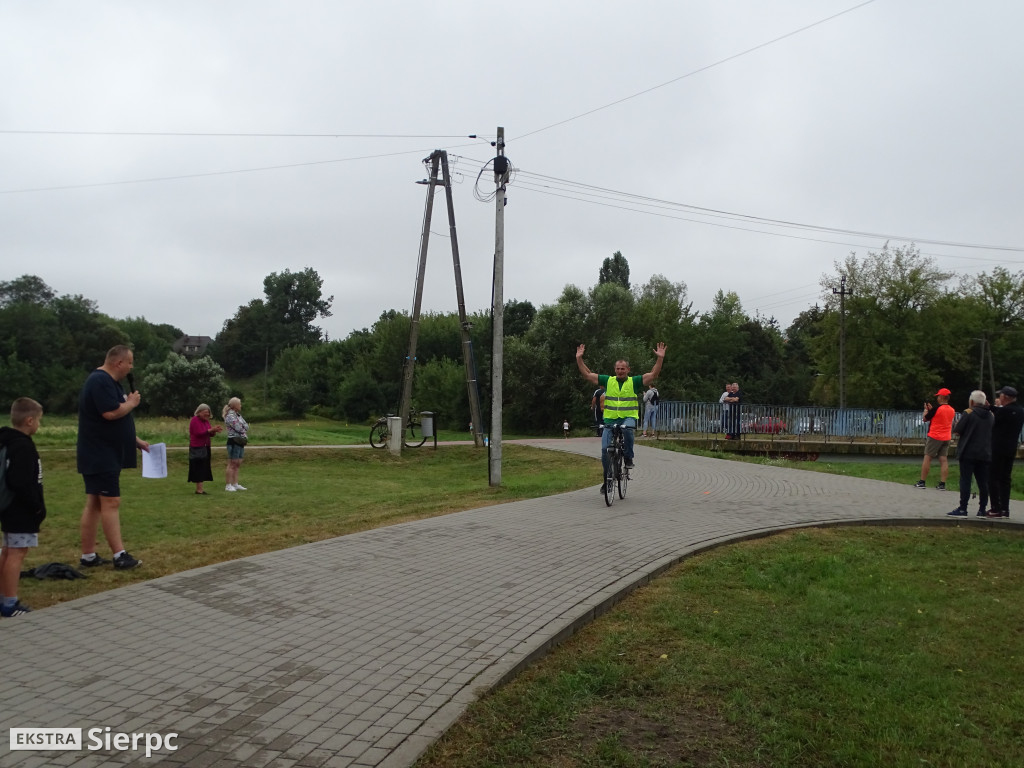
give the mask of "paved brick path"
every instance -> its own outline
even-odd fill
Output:
[[[375,530],[181,573],[56,606],[0,624],[0,766],[299,766],[407,766],[455,720],[477,693],[496,684],[637,585],[696,550],[790,526],[860,521],[957,523],[944,516],[957,503],[955,494],[865,480],[694,457],[640,446],[629,497],[608,509],[594,487],[573,493],[479,509]],[[146,760],[142,752],[7,752],[7,727],[109,727],[116,732],[179,733],[176,752],[163,751]],[[598,457],[598,439],[559,439],[534,444]],[[961,525],[993,525],[971,518]]]

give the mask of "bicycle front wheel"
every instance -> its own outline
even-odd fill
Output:
[[[377,448],[382,448],[387,444],[389,436],[389,430],[386,422],[379,422],[371,429],[369,441],[372,447]]]
[[[609,467],[608,474],[605,478],[603,494],[606,506],[611,507],[615,499],[615,487],[616,483],[615,474],[615,462],[616,458],[613,452],[609,450]]]
[[[418,447],[422,446],[426,439],[422,432],[421,423],[414,421],[410,421],[407,426],[405,434],[405,438],[404,442],[407,447]]]

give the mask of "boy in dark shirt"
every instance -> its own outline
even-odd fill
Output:
[[[38,430],[43,413],[43,407],[33,399],[23,397],[14,401],[11,410],[12,427],[0,427],[0,445],[6,448],[6,463],[5,482],[13,497],[0,512],[3,548],[0,554],[0,618],[17,616],[32,610],[20,603],[17,594],[21,568],[28,548],[38,546],[38,533],[46,512],[43,496],[41,460],[31,437]]]

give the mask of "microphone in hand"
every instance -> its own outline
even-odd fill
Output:
[[[126,377],[128,385],[129,393],[134,392],[135,390],[134,377],[132,373],[128,373]]]

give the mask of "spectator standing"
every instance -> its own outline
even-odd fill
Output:
[[[238,475],[247,443],[249,426],[241,414],[242,403],[238,397],[232,397],[224,407],[222,414],[227,430],[227,445],[228,461],[226,471],[226,491],[231,492],[248,490],[238,483]]]
[[[126,346],[118,345],[108,350],[104,363],[87,377],[80,394],[78,419],[77,466],[85,484],[86,502],[82,515],[80,529],[82,552],[80,563],[83,568],[111,563],[96,553],[97,532],[100,527],[113,554],[114,569],[125,570],[137,567],[142,563],[126,551],[122,540],[119,513],[121,498],[119,479],[121,470],[137,467],[136,449],[149,451],[149,444],[137,437],[132,413],[142,400],[138,391],[125,392],[120,382],[131,374],[134,362],[133,351]]]
[[[990,494],[990,508],[987,517],[1009,517],[1009,502],[1012,470],[1019,444],[1021,432],[1024,427],[1024,409],[1017,401],[1017,389],[1007,385],[997,392],[993,413],[991,473],[989,486]]]
[[[223,430],[222,425],[211,425],[212,412],[209,405],[203,403],[197,407],[190,422],[189,431],[189,461],[188,482],[196,484],[195,493],[199,495],[207,495],[203,487],[204,482],[213,480],[211,461],[211,439],[213,435],[218,434]]]
[[[727,440],[730,432],[729,425],[729,414],[730,404],[727,399],[731,396],[731,384],[727,383],[723,392],[720,397],[719,401],[721,405],[721,431],[725,433]]]
[[[8,618],[32,611],[18,600],[18,590],[21,568],[28,549],[37,546],[40,527],[46,515],[43,491],[41,459],[32,439],[40,424],[44,409],[39,403],[29,398],[23,397],[15,400],[11,408],[11,427],[0,428],[0,446],[6,448],[5,484],[12,495],[8,504],[0,510],[0,529],[2,533],[2,550],[0,554],[0,616]]]
[[[729,406],[729,429],[726,436],[727,439],[739,439],[741,432],[741,416],[742,402],[744,395],[740,390],[738,382],[734,382],[729,385],[729,396],[724,400]]]
[[[985,393],[979,390],[970,393],[969,407],[952,428],[952,432],[959,435],[956,453],[960,470],[960,504],[947,516],[967,516],[972,484],[972,477],[977,484],[979,504],[977,516],[983,517],[987,516],[988,490],[988,482],[992,451],[992,431],[994,420],[993,413],[987,408],[988,402]]]
[[[950,389],[940,388],[936,394],[938,406],[934,408],[930,402],[925,402],[921,420],[929,424],[921,470],[920,480],[915,483],[916,488],[926,489],[926,480],[930,470],[932,460],[938,457],[940,466],[940,481],[937,486],[937,490],[946,490],[946,482],[948,475],[948,451],[952,434],[952,426],[957,412],[949,405]]]
[[[647,437],[647,430],[650,429],[653,436],[656,432],[657,415],[660,403],[660,396],[658,391],[654,384],[650,383],[643,397],[644,408],[642,437]]]
[[[604,427],[603,418],[605,399],[605,387],[599,387],[594,391],[591,402],[591,409],[593,417],[593,422],[598,436],[601,436]]]

